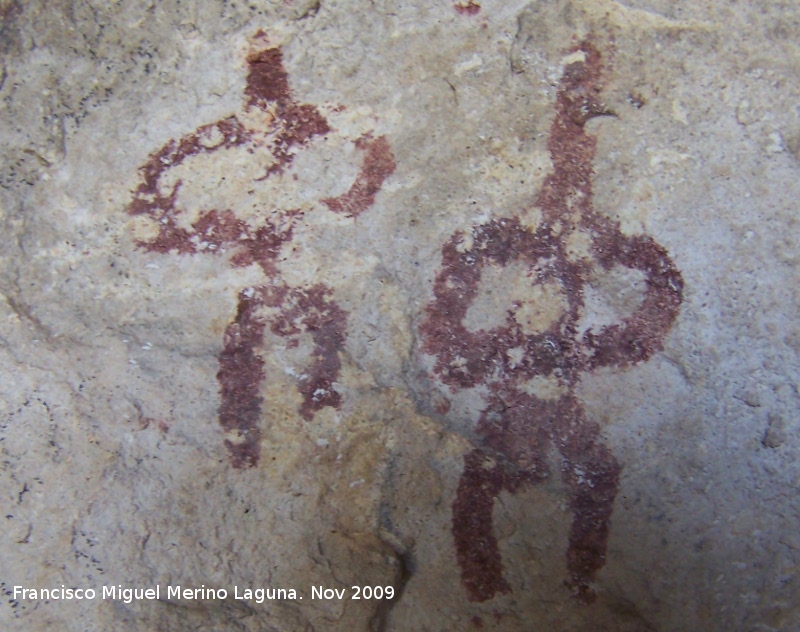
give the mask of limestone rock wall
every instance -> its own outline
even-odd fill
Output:
[[[126,630],[792,630],[800,626],[800,539],[797,535],[800,460],[797,202],[800,197],[800,15],[792,3],[597,2],[588,0],[388,2],[301,0],[238,2],[3,2],[0,6],[0,135],[4,148],[0,169],[0,438],[3,536],[0,546],[0,619],[3,629]],[[35,598],[31,591],[62,588],[98,591],[95,599]],[[102,588],[159,589],[158,599],[102,597]],[[353,586],[390,588],[394,598],[354,598]],[[195,600],[167,592],[175,587],[200,590]],[[320,599],[313,587],[346,592]]]

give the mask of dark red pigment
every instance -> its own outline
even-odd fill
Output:
[[[682,302],[683,279],[664,248],[647,236],[625,237],[617,223],[594,209],[592,183],[596,139],[584,130],[588,119],[609,114],[600,101],[602,59],[590,37],[571,52],[581,51],[586,59],[567,66],[558,87],[556,116],[551,126],[548,147],[554,166],[535,201],[544,219],[535,231],[515,219],[496,219],[472,229],[472,247],[459,250],[464,235],[457,233],[443,246],[443,264],[435,280],[434,299],[427,307],[421,329],[423,351],[436,357],[434,372],[452,390],[486,384],[489,393],[475,430],[480,445],[464,457],[464,469],[453,506],[452,531],[463,583],[470,601],[484,601],[511,590],[503,575],[502,560],[492,523],[493,501],[502,489],[514,494],[523,484],[539,482],[549,475],[545,457],[553,445],[562,456],[561,477],[568,490],[573,517],[566,559],[570,585],[578,598],[587,603],[595,598],[590,583],[605,563],[610,520],[621,468],[609,449],[600,442],[598,425],[587,419],[575,393],[582,374],[602,366],[625,367],[644,361],[663,348],[663,341],[675,321]],[[505,266],[518,261],[526,266],[532,285],[556,281],[562,286],[569,307],[545,332],[526,334],[514,317],[516,306],[510,306],[504,324],[491,329],[470,330],[462,323],[476,296],[485,265]],[[621,322],[579,335],[578,327],[585,289],[597,264],[606,270],[617,264],[643,273],[647,282],[640,307]],[[567,392],[559,398],[545,401],[520,390],[522,383],[537,376],[554,377]],[[569,261],[566,249],[568,235],[577,230],[591,235],[593,261]],[[522,360],[512,359],[512,350],[522,349]]]
[[[237,433],[236,440],[226,439],[225,444],[229,452],[233,466],[238,468],[251,467],[258,463],[260,448],[260,431],[258,427],[263,399],[258,392],[261,383],[265,377],[264,362],[255,351],[263,342],[266,322],[256,314],[262,302],[255,296],[249,296],[243,292],[240,296],[236,318],[225,329],[223,349],[219,356],[219,369],[217,376],[221,392],[221,404],[218,411],[219,422],[226,431]]]
[[[480,11],[481,5],[476,2],[472,0],[468,0],[467,2],[458,2],[453,5],[453,7],[459,14],[464,15],[477,15]]]
[[[141,180],[127,209],[131,215],[147,215],[157,223],[159,233],[152,239],[138,242],[138,246],[152,252],[186,254],[231,252],[230,263],[236,267],[258,264],[269,281],[239,293],[236,318],[226,327],[217,376],[220,387],[219,423],[228,434],[225,444],[234,468],[252,468],[259,462],[263,397],[259,394],[266,375],[260,352],[267,332],[289,339],[288,344],[297,346],[300,334],[309,334],[313,343],[311,358],[297,385],[303,400],[298,412],[307,421],[324,407],[341,407],[341,395],[334,388],[341,366],[339,355],[346,340],[347,313],[334,302],[331,289],[321,284],[305,288],[291,287],[282,281],[275,265],[282,247],[292,239],[293,226],[303,215],[296,209],[279,210],[264,218],[256,228],[227,209],[202,209],[189,229],[179,226],[178,217],[182,210],[176,207],[181,181],[166,189],[161,178],[189,157],[243,145],[251,152],[269,151],[274,162],[260,180],[282,173],[292,162],[295,154],[313,139],[332,132],[328,121],[315,106],[294,101],[280,48],[267,46],[247,56],[248,75],[244,95],[245,110],[256,108],[271,112],[275,118],[269,129],[258,132],[271,139],[266,147],[254,141],[255,131],[247,129],[236,115],[199,127],[195,132],[169,142],[151,156],[140,169]],[[353,143],[365,155],[359,172],[348,192],[338,198],[321,200],[331,211],[355,217],[372,205],[386,178],[393,173],[396,164],[386,137],[364,136]],[[259,31],[253,41],[263,41],[267,36]]]
[[[387,140],[383,137],[373,139],[367,135],[354,142],[357,148],[364,151],[365,156],[359,173],[350,189],[342,196],[321,200],[331,211],[344,214],[350,217],[355,217],[368,208],[374,203],[375,197],[380,190],[383,182],[395,170],[394,158]]]
[[[247,83],[244,91],[249,106],[265,109],[273,103],[280,105],[286,105],[291,103],[291,92],[287,73],[284,68],[282,53],[279,48],[269,48],[251,53],[247,58],[248,70]]]
[[[310,421],[316,412],[327,406],[339,408],[341,404],[341,395],[332,387],[338,376],[341,365],[339,354],[343,349],[346,336],[346,324],[347,314],[331,299],[331,290],[320,283],[305,289],[291,288],[285,285],[269,288],[263,304],[279,309],[278,316],[271,320],[271,330],[274,334],[286,337],[294,337],[305,332],[311,336],[314,345],[312,361],[298,381],[298,389],[303,396],[303,403],[299,410],[302,417]]]

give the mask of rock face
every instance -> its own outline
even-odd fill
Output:
[[[6,148],[0,172],[0,250],[3,521],[0,620],[4,629],[222,630],[791,630],[800,626],[800,505],[794,493],[800,477],[798,250],[794,238],[800,162],[800,14],[789,5],[585,1],[378,3],[289,0],[278,3],[0,3],[2,136]]]

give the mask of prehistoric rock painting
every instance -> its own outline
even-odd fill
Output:
[[[456,11],[457,12],[462,15],[471,15],[469,16],[477,15],[480,11],[481,5],[473,0],[467,0],[455,2],[453,6]]]
[[[592,178],[596,140],[584,128],[589,119],[610,114],[600,101],[602,58],[592,38],[587,38],[571,51],[574,61],[566,66],[557,91],[556,110],[547,146],[554,165],[534,203],[543,216],[536,229],[515,218],[496,219],[472,228],[471,234],[457,233],[442,247],[443,265],[435,280],[434,295],[420,327],[423,351],[435,357],[434,374],[453,391],[482,386],[488,394],[475,430],[478,447],[464,456],[464,468],[452,508],[452,532],[463,583],[470,601],[485,601],[509,590],[492,521],[493,501],[502,490],[513,493],[548,476],[547,456],[552,445],[561,455],[561,477],[568,490],[573,518],[566,555],[570,586],[583,602],[594,598],[591,582],[605,562],[611,512],[618,487],[621,466],[599,438],[599,426],[586,416],[575,392],[583,374],[604,366],[625,367],[644,361],[660,350],[682,304],[683,279],[665,249],[646,235],[623,235],[618,224],[593,208]],[[580,331],[588,290],[598,272],[620,268],[643,275],[644,288],[638,305],[618,322]],[[486,329],[474,324],[470,309],[480,298],[482,279],[504,272],[518,276],[528,298],[505,302],[498,325]],[[536,382],[549,384],[554,394],[546,396],[529,385]]]
[[[261,31],[253,39],[253,51],[247,58],[248,71],[242,111],[171,141],[150,156],[140,170],[141,178],[127,212],[152,218],[158,233],[137,243],[147,251],[187,255],[228,253],[231,266],[242,267],[257,264],[267,278],[262,285],[247,288],[239,294],[237,314],[225,330],[217,377],[220,387],[219,423],[226,432],[225,442],[233,467],[242,468],[257,466],[260,450],[260,424],[263,400],[259,393],[266,376],[263,359],[259,355],[268,325],[271,333],[290,339],[286,346],[297,347],[301,333],[310,336],[313,348],[306,369],[297,378],[297,388],[303,399],[298,413],[308,421],[323,407],[340,407],[342,395],[333,388],[340,370],[339,354],[345,342],[347,313],[335,303],[332,288],[320,283],[296,288],[283,281],[277,265],[283,246],[292,240],[295,224],[303,219],[303,208],[276,208],[271,199],[253,199],[246,209],[197,206],[181,199],[182,190],[194,182],[208,179],[198,158],[215,156],[224,164],[227,151],[242,147],[262,169],[236,191],[237,198],[246,197],[248,186],[270,179],[297,176],[288,172],[299,153],[337,133],[319,107],[294,100],[280,49],[270,45],[267,36]],[[348,190],[340,195],[317,200],[330,211],[353,219],[371,206],[385,179],[396,169],[387,138],[366,133],[351,141],[362,157],[360,169]]]

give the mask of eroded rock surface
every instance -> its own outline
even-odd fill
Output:
[[[280,630],[790,630],[800,626],[796,487],[800,471],[796,215],[800,136],[797,10],[751,2],[722,7],[686,3],[557,1],[364,4],[293,0],[279,3],[0,3],[2,136],[6,149],[0,175],[0,250],[3,521],[0,621],[5,629]],[[95,599],[35,599],[17,589],[61,588],[97,590]],[[159,599],[103,597],[103,587],[146,589],[159,586]],[[169,586],[201,590],[195,600],[166,593]],[[355,586],[370,588],[369,598],[353,599]]]

